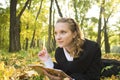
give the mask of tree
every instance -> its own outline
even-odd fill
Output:
[[[58,11],[60,17],[63,17],[62,13],[58,4],[58,1],[56,0],[55,1]]]
[[[110,53],[110,47],[108,33],[108,25],[107,25],[110,17],[113,13],[115,10],[114,9],[114,5],[113,7],[114,2],[105,2],[105,0],[104,1],[104,5],[105,3],[108,4],[108,5],[104,6],[103,7],[104,10],[103,11],[104,16],[103,14],[104,20],[104,25],[103,29],[104,33],[104,40],[105,44],[104,42],[105,46],[105,51],[106,53]],[[112,7],[111,8],[110,10],[107,10],[107,7]],[[112,5],[110,6],[109,6],[110,3]],[[109,13],[106,12],[108,11]]]
[[[53,4],[54,0],[51,0],[49,11],[49,21],[48,34],[48,45],[47,43],[48,52],[50,52],[54,49],[56,48],[51,46],[56,46],[55,43],[55,41],[54,36],[52,38],[52,30],[54,35],[54,27],[53,28],[54,23],[54,16],[53,14],[53,20],[52,19],[52,15],[53,13],[54,15],[53,9]],[[60,17],[63,17],[63,15],[60,8],[57,0],[55,0],[56,8],[57,6],[58,13]],[[53,23],[52,25],[52,20],[53,22]]]
[[[50,43],[51,45],[51,38],[52,40],[51,36],[52,26],[51,22],[52,18],[52,10],[53,0],[51,0],[50,6],[49,10],[50,8],[49,15],[49,21],[48,34],[48,47],[47,45],[48,49],[48,52],[51,52],[51,48]]]
[[[75,18],[78,23],[80,23],[80,27],[83,29],[87,26],[85,26],[87,23],[86,18],[86,14],[91,6],[91,3],[93,2],[81,0],[75,0],[71,3],[73,3],[75,14]]]
[[[35,27],[33,32],[32,41],[31,39],[30,49],[32,46],[33,48],[35,44],[34,37],[35,39],[36,27],[36,22],[41,11],[42,5],[43,0],[41,0],[38,12],[35,19]]]
[[[73,2],[75,13],[75,18],[77,22],[79,22],[78,17],[77,5],[77,0],[73,0]]]
[[[20,34],[21,30],[20,29],[20,23],[21,25],[20,20],[20,19],[28,4],[30,0],[27,0],[24,6],[18,15],[16,14],[17,12],[16,5],[17,7],[17,0],[11,0],[10,3],[10,27],[9,34],[10,32],[9,39],[10,37],[9,46],[9,52],[13,52],[21,50],[20,38]]]
[[[104,2],[102,2],[100,8],[99,18],[98,27],[98,31],[97,42],[100,46],[101,44],[101,31],[102,23],[102,19],[103,7]]]
[[[101,30],[100,26],[102,25],[102,21],[103,23],[103,27],[104,41],[105,51],[106,53],[110,53],[110,45],[109,40],[110,36],[109,38],[109,34],[108,30],[109,32],[109,28],[108,24],[109,20],[111,17],[113,13],[117,11],[117,5],[116,7],[117,3],[114,1],[106,1],[105,3],[105,0],[102,0],[101,9],[101,13],[100,11],[101,16],[99,17],[103,18],[100,20],[99,18],[99,22],[101,21],[101,24],[100,22],[98,28],[98,42],[100,45],[101,41]],[[101,20],[103,19],[103,21]]]
[[[26,43],[25,46],[25,50],[29,49],[28,48],[28,41],[29,41],[28,37],[26,37],[25,42]],[[26,26],[26,30],[30,29],[29,28],[29,22],[27,22]],[[28,10],[30,10],[32,0],[31,2],[30,0],[30,3],[28,7]]]

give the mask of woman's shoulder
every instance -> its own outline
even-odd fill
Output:
[[[94,45],[99,44],[97,42],[89,39],[85,39],[85,43],[88,44],[92,44]]]
[[[97,54],[97,55],[101,56],[101,51],[100,47],[98,43],[94,41],[86,39],[85,42],[83,49],[87,54],[89,56],[93,56]]]
[[[87,43],[94,44],[98,43],[94,41],[86,38],[85,41]]]
[[[99,44],[98,43],[94,41],[89,39],[85,39],[84,45],[82,46],[87,47],[88,47],[91,48],[89,47],[95,48],[99,47]]]
[[[57,47],[55,51],[55,58],[57,59],[61,59],[65,56],[64,53],[63,48]]]
[[[63,48],[57,47],[55,51],[56,55],[58,53],[63,53]]]

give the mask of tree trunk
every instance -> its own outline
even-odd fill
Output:
[[[54,31],[54,25],[53,27],[53,38],[52,42],[53,46],[53,50],[57,49],[56,48],[56,44]],[[55,9],[53,12],[53,25],[55,21],[54,22],[55,16]]]
[[[98,27],[98,31],[97,42],[100,46],[101,44],[101,28],[102,24],[101,26],[102,22],[102,17],[103,9],[102,4],[103,6],[104,2],[101,4],[99,17]]]
[[[51,52],[51,35],[52,27],[51,23],[52,17],[52,8],[53,0],[51,0],[50,6],[50,10],[49,13],[50,11],[49,18],[49,22],[48,35],[48,42],[47,49],[48,47],[48,52]]]
[[[40,13],[42,6],[42,4],[43,0],[41,0],[40,6],[35,19],[35,27],[33,33],[32,40],[31,41],[30,48],[34,47],[35,45],[35,39],[34,41],[36,30],[36,22]]]
[[[73,2],[75,13],[75,18],[78,23],[79,23],[78,16],[78,15],[77,12],[78,14],[76,6],[77,5],[76,0],[73,0]]]
[[[2,47],[2,28],[0,28],[0,50]]]
[[[104,31],[104,39],[105,49],[105,53],[110,53],[110,46],[109,42],[108,31],[107,24],[110,17],[114,9],[111,9],[111,11],[107,17],[105,15],[103,15],[104,17],[104,29],[103,27]],[[103,8],[103,14],[104,14],[105,14],[105,10],[106,11],[104,7]],[[104,0],[104,4],[105,2],[105,0]]]
[[[16,17],[16,12],[17,0],[11,0],[10,5],[10,28],[9,32],[10,30],[10,35],[9,36],[10,40],[8,41],[10,41],[9,46],[10,44],[9,48],[9,52],[19,51],[21,49],[20,42],[20,34],[19,36],[20,32],[20,23],[19,18]]]
[[[105,53],[110,53],[110,47],[109,40],[107,32],[107,23],[104,17],[104,36],[105,48]]]
[[[26,37],[25,42],[25,48],[26,52],[28,49],[28,45],[29,45],[28,41],[29,41],[28,37]],[[29,28],[29,21],[26,25],[26,30],[30,29]],[[30,0],[30,4],[28,6],[28,10],[30,10],[32,0],[31,2]]]
[[[35,20],[37,21],[37,19],[40,13],[42,6],[42,4],[43,0],[41,0],[41,1],[38,12]]]
[[[20,37],[20,19],[29,2],[31,0],[27,0],[24,6],[18,15],[19,16],[16,16],[16,12],[17,0],[11,0],[10,3],[10,31],[9,29],[10,33],[9,38],[10,38],[9,42],[10,40],[9,45],[9,52],[15,52],[21,50]]]
[[[33,36],[31,41],[30,48],[34,47],[34,39],[36,31],[36,27],[33,32]]]
[[[25,43],[25,50],[29,49],[28,48],[28,42],[29,40],[26,36]],[[26,30],[28,30],[29,26],[29,24],[26,25]]]
[[[63,17],[62,13],[59,7],[58,2],[57,0],[55,0],[55,1],[58,11],[60,17]],[[52,1],[53,1],[54,0],[52,0]]]

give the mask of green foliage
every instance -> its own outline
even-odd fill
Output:
[[[91,20],[92,22],[97,23],[98,23],[98,19],[96,17],[92,17]]]
[[[25,41],[27,37],[29,39],[28,44],[30,45],[33,34],[33,30],[36,29],[35,39],[35,43],[37,43],[38,39],[41,43],[40,44],[41,46],[43,41],[44,35],[46,39],[45,39],[47,43],[48,33],[48,23],[49,17],[48,19],[49,13],[49,5],[47,5],[51,2],[48,0],[43,0],[43,2],[41,10],[37,20],[34,19],[36,19],[36,15],[39,9],[39,8],[41,1],[39,0],[35,0],[34,2],[33,0],[29,9],[27,5],[27,8],[22,16],[21,21],[21,44],[22,46],[26,44]],[[87,38],[89,38],[93,40],[96,40],[97,36],[97,31],[93,30],[97,27],[98,20],[97,17],[86,18],[87,15],[86,15],[89,10],[91,9],[92,5],[94,5],[98,4],[98,8],[99,6],[100,8],[99,4],[102,2],[100,1],[97,2],[96,0],[94,1],[84,0],[86,1],[75,0],[76,5],[77,9],[77,16],[79,19],[79,24],[83,24],[79,26],[82,26],[84,30],[84,31],[87,35]],[[0,48],[3,49],[8,49],[9,45],[9,11],[9,7],[8,5],[6,9],[2,8],[0,8],[0,43]],[[111,45],[118,45],[120,40],[119,33],[120,29],[119,26],[120,20],[118,20],[114,25],[110,25],[110,22],[108,22],[108,29],[107,27],[108,35],[110,40],[109,41]],[[105,4],[103,6],[105,9],[104,13],[102,14],[106,17],[104,18],[108,18],[110,14],[113,14],[109,17],[111,18],[114,17],[119,10],[119,4],[120,0],[109,0],[107,1],[105,0]],[[68,16],[67,13],[64,13],[64,9],[66,8],[70,9],[67,11],[68,12],[72,15],[69,17],[74,16],[73,5],[72,6],[73,2],[72,0],[68,1],[58,1],[59,5],[65,16]],[[17,15],[20,12],[24,5],[26,1],[27,0],[18,0],[17,7]],[[56,18],[57,10],[55,5],[52,6],[54,6],[55,14],[55,20],[56,20],[58,16]],[[68,6],[64,6],[63,3],[68,4]],[[71,10],[72,10],[73,14],[70,13],[72,12],[68,11]],[[112,27],[116,28],[115,29],[114,31]],[[103,41],[105,40],[102,37]],[[27,27],[28,25],[28,29]],[[22,48],[23,50],[23,47]]]
[[[3,9],[5,8],[0,8],[0,48],[4,49],[8,49],[8,48],[9,42],[8,44],[9,40],[9,8]]]
[[[43,0],[42,7],[39,15],[36,21],[36,16],[38,12],[41,1],[42,0],[32,0],[30,7],[31,8],[27,8],[30,6],[27,6],[27,7],[23,14],[21,18],[21,29],[20,38],[22,50],[26,49],[25,48],[26,43],[26,39],[28,39],[28,49],[29,49],[33,35],[34,28],[36,31],[34,40],[35,46],[34,48],[41,48],[45,36],[45,42],[47,43],[48,36],[49,14],[49,7],[50,1],[48,0]],[[97,36],[98,18],[96,17],[87,18],[87,12],[93,7],[91,6],[97,5],[98,8],[100,8],[101,0],[100,1],[96,0],[95,1],[85,0],[74,0],[76,4],[78,22],[79,22],[80,27],[82,27],[84,31],[86,37],[91,39],[95,41],[96,41]],[[7,8],[0,8],[0,49],[4,49],[8,50],[9,44],[9,34],[10,18],[10,14],[9,10],[10,8],[8,4],[7,3]],[[109,19],[107,25],[108,27],[107,29],[108,33],[109,41],[111,46],[115,45],[119,46],[118,43],[119,45],[120,38],[119,33],[120,29],[119,27],[120,22],[119,18],[118,18],[117,22],[113,25],[112,26],[110,21],[109,23]],[[104,7],[105,7],[105,11],[103,15],[105,15],[105,18],[113,19],[111,18],[117,15],[115,14],[118,13],[119,9],[119,4],[120,0],[107,0],[109,1],[104,0],[106,1]],[[62,12],[64,17],[68,16],[70,17],[74,17],[75,11],[74,12],[73,0],[68,0],[66,1],[58,1],[58,3]],[[27,0],[18,0],[17,7],[17,16],[19,12],[20,12],[24,5],[26,1]],[[53,10],[55,11],[54,15],[52,12],[52,14],[54,17],[54,21],[56,21],[58,17],[58,14],[55,2],[53,5]],[[104,43],[103,33],[102,31],[102,40]],[[64,11],[64,9],[69,9],[66,11]],[[11,0],[6,1],[9,3],[10,1]],[[111,12],[111,16],[109,18],[109,16]],[[119,17],[120,16],[118,14],[117,17]],[[52,45],[53,45],[52,41],[51,44]],[[39,47],[36,45],[40,45]],[[99,14],[97,13],[95,13],[95,14]],[[93,13],[94,15],[94,11]],[[102,29],[103,31],[103,28]]]
[[[38,76],[34,76],[28,80],[43,80],[44,78],[44,76],[42,75]]]
[[[107,70],[113,67],[112,64],[111,66],[107,66],[104,68],[103,68],[101,72],[104,72],[102,71]]]
[[[35,45],[42,45],[41,42],[43,40],[42,38],[47,35],[47,29],[48,23],[46,23],[47,21],[47,17],[49,17],[45,14],[48,14],[48,10],[47,10],[48,8],[45,4],[45,0],[43,2],[42,7],[40,11],[40,13],[36,21],[36,16],[39,9],[39,6],[41,2],[39,0],[33,1],[32,2],[32,3],[30,7],[30,9],[26,9],[22,16],[21,21],[22,25],[21,23],[21,31],[20,36],[21,34],[20,38],[21,36],[21,45],[24,46],[24,47],[21,48],[24,49],[26,42],[26,39],[28,39],[28,49],[31,42],[33,35],[34,29],[35,31],[34,39]],[[37,41],[41,41],[39,43],[41,44],[37,44]],[[20,1],[20,4],[23,4],[23,2],[21,3]]]

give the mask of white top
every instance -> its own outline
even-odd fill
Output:
[[[73,57],[71,56],[70,55],[66,50],[67,49],[63,48],[65,55],[68,61],[73,61]]]
[[[54,66],[54,65],[50,57],[46,62],[44,62],[46,68],[53,68]],[[71,56],[70,55],[66,50],[67,49],[63,48],[64,54],[65,52],[65,57],[66,57],[68,61],[73,61],[73,57]]]

